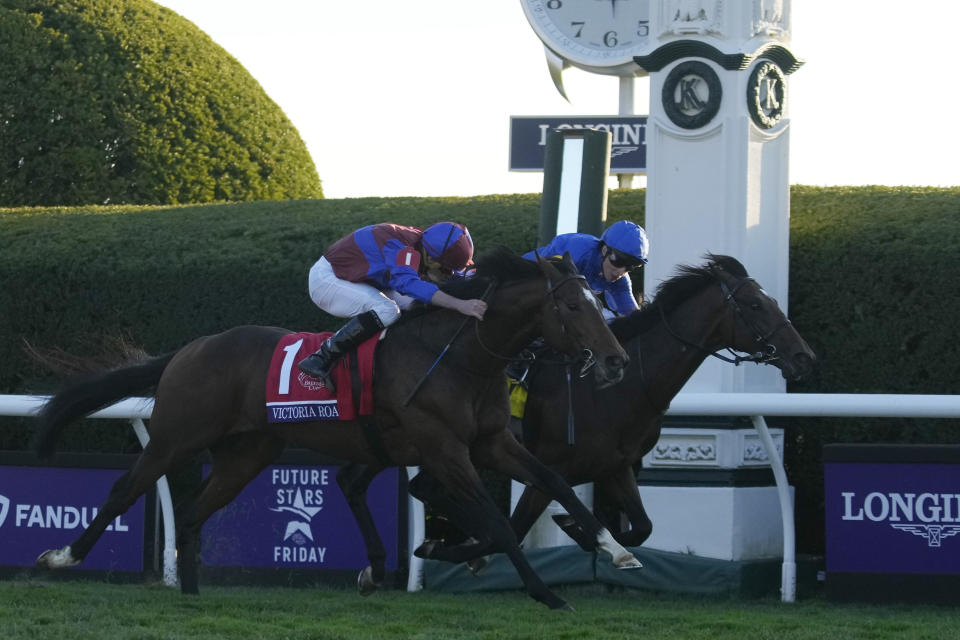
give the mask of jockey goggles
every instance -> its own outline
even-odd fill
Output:
[[[634,269],[642,266],[644,262],[635,257],[612,248],[613,247],[608,247],[610,252],[607,256],[612,266],[616,268],[624,268],[628,270]]]

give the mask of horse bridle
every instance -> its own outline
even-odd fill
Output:
[[[711,269],[717,279],[724,297],[723,301],[725,305],[731,307],[736,316],[753,334],[754,342],[761,346],[761,350],[745,356],[740,356],[731,348],[726,348],[733,357],[728,357],[685,339],[677,334],[668,323],[662,307],[659,308],[662,321],[669,334],[681,343],[736,366],[743,362],[754,362],[760,364],[773,362],[781,358],[777,353],[776,346],[769,342],[772,337],[782,329],[792,324],[789,319],[785,319],[764,336],[757,326],[746,317],[740,304],[736,297],[736,293],[748,282],[755,282],[754,278],[748,276],[740,279],[732,289],[727,284],[715,269]]]
[[[585,276],[577,274],[563,276],[555,285],[551,279],[547,277],[547,289],[545,296],[551,297],[553,308],[559,321],[561,334],[566,334],[567,330],[560,309],[556,293],[560,287],[573,280],[586,280]],[[581,378],[586,376],[589,371],[596,363],[596,359],[592,351],[588,348],[583,348],[581,358],[567,357],[562,360],[550,361],[566,365],[583,362],[579,374]],[[504,356],[495,352],[484,344],[479,332],[479,321],[474,324],[476,338],[481,347],[491,356],[509,362],[533,361],[533,358],[521,356],[515,357]]]

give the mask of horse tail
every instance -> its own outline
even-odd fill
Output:
[[[37,413],[38,422],[34,431],[32,447],[40,458],[48,458],[53,454],[58,437],[64,428],[71,422],[137,393],[155,386],[176,352],[147,359],[134,364],[93,374],[74,382],[49,399]]]

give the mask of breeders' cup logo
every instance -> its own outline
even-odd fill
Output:
[[[6,496],[0,495],[0,527],[2,527],[6,519],[9,509],[10,500]]]
[[[942,540],[957,535],[960,529],[960,516],[960,494],[940,493],[887,493],[871,492],[860,501],[855,492],[841,492],[844,504],[842,521],[858,521],[867,520],[879,523],[887,523],[893,528],[925,539],[929,548],[940,548]]]
[[[327,469],[317,468],[283,468],[273,467],[271,471],[271,483],[275,490],[276,507],[269,507],[270,511],[289,515],[280,544],[273,546],[273,561],[278,564],[298,563],[320,564],[324,562],[326,547],[317,546],[312,528],[312,520],[323,509],[324,487],[329,481]]]
[[[310,391],[314,392],[326,387],[323,381],[308,375],[300,371],[297,378],[299,384],[304,388]]]

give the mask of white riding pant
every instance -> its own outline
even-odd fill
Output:
[[[348,318],[367,311],[374,311],[385,328],[398,319],[401,308],[407,308],[415,299],[392,290],[382,291],[369,284],[352,282],[338,278],[335,274],[331,264],[322,256],[310,269],[308,281],[309,294],[312,301],[321,309],[334,316]]]

